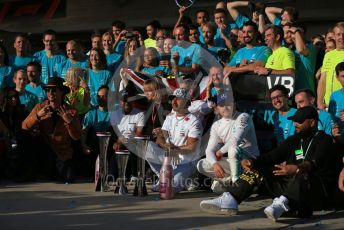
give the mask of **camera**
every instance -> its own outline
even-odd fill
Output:
[[[129,32],[125,33],[125,35],[126,38],[130,38],[134,37],[134,36],[133,32]]]

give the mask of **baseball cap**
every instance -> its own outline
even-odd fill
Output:
[[[293,116],[288,117],[288,120],[291,120],[295,122],[301,123],[305,121],[307,119],[311,119],[318,120],[318,114],[317,109],[311,106],[307,106],[305,107],[299,108]]]
[[[186,100],[190,100],[190,97],[187,91],[186,90],[181,88],[177,88],[173,93],[173,94],[168,97],[171,99],[172,99],[176,97],[179,98]]]
[[[216,97],[216,104],[219,105],[229,105],[233,103],[233,99],[232,101],[231,98],[230,98],[228,93],[224,92],[219,93]]]
[[[127,102],[127,101],[129,102],[133,100],[129,99],[134,96],[135,96],[133,92],[130,90],[123,89],[125,90],[121,90],[119,93],[119,100],[122,101]]]

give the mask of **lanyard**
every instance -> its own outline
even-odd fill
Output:
[[[305,153],[304,152],[304,156],[303,161],[304,161],[308,153],[310,147],[314,139],[318,134],[320,132],[316,132],[316,133],[309,143]],[[301,138],[301,148],[303,149],[302,145],[303,141]]]
[[[158,104],[154,104],[152,114],[152,120],[153,130],[155,126],[155,125],[156,115],[157,117],[159,106],[160,108],[160,104],[156,105]]]

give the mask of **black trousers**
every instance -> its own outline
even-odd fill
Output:
[[[254,170],[252,171],[243,173],[235,185],[229,187],[228,190],[231,193],[238,203],[240,203],[246,199],[252,194],[254,187],[259,186],[264,186],[264,188],[273,198],[283,195],[289,200],[289,207],[293,210],[297,211],[310,210],[315,210],[323,208],[326,204],[328,200],[328,191],[332,191],[328,188],[334,188],[331,190],[334,190],[335,185],[324,185],[320,178],[312,175],[308,176],[303,175],[287,176],[275,176],[272,174],[272,170]]]

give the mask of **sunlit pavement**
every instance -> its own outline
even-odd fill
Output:
[[[23,229],[45,229],[49,230],[58,229],[97,229],[101,230],[110,229],[191,229],[195,230],[212,229],[330,229],[344,229],[344,211],[329,210],[316,212],[311,219],[303,219],[284,217],[275,223],[264,217],[263,208],[270,204],[272,200],[253,197],[240,205],[239,215],[230,217],[213,215],[202,212],[199,207],[200,200],[216,196],[208,191],[183,192],[171,200],[160,200],[158,193],[149,192],[149,197],[135,197],[131,195],[132,185],[129,190],[130,194],[125,196],[116,195],[112,192],[94,192],[94,184],[90,182],[69,184],[62,184],[47,182],[40,182],[24,184],[17,184],[9,182],[3,182],[0,186],[0,229],[4,230]]]

